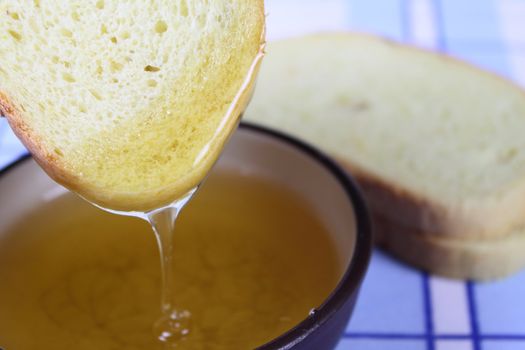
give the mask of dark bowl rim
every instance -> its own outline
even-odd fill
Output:
[[[356,239],[352,258],[337,286],[319,307],[314,310],[307,318],[285,333],[257,348],[257,350],[287,350],[300,343],[337,313],[344,305],[348,299],[358,292],[361,283],[365,275],[370,260],[373,243],[370,215],[364,199],[358,187],[352,177],[327,155],[316,148],[297,138],[282,132],[249,122],[241,122],[239,128],[268,136],[295,148],[319,163],[331,173],[343,188],[353,207],[356,221]],[[31,154],[24,154],[6,166],[0,169],[0,178],[14,168],[31,158]]]

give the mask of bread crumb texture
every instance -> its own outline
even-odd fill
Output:
[[[415,193],[423,194],[424,198],[444,198],[445,203],[457,203],[466,198],[476,201],[494,196],[496,203],[498,196],[525,182],[525,96],[521,90],[502,79],[446,57],[428,53],[367,36],[330,34],[314,36],[274,43],[268,46],[268,55],[262,68],[256,93],[245,115],[247,119],[285,130],[305,138],[341,159],[346,160],[389,183],[396,184]]]
[[[90,1],[33,1],[3,0],[0,5],[0,92],[7,96],[16,113],[7,116],[15,131],[29,145],[37,139],[44,154],[36,155],[49,173],[59,173],[66,185],[99,204],[119,209],[143,209],[157,205],[158,200],[172,199],[176,192],[196,184],[213,162],[216,153],[207,151],[220,147],[231,130],[223,126],[238,115],[228,115],[232,102],[242,88],[252,65],[260,50],[264,24],[263,1],[189,1],[185,0],[145,1],[102,0]]]

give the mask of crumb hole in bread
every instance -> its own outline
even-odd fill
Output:
[[[110,63],[110,68],[112,72],[117,72],[123,69],[123,65],[115,61],[111,60]]]
[[[156,87],[157,85],[157,81],[153,79],[151,79],[147,81],[147,85],[150,87]]]
[[[69,30],[64,28],[63,27],[60,31],[61,34],[67,37],[71,38],[73,35],[73,33]]]
[[[118,41],[116,37],[114,36],[110,38],[111,42],[115,44],[117,44]]]
[[[75,11],[71,13],[71,17],[73,20],[78,22],[79,20],[80,22],[80,15]]]
[[[189,11],[187,3],[185,0],[182,0],[180,6],[180,12],[179,10],[180,15],[184,17],[188,17],[189,13]]]
[[[84,104],[80,104],[79,107],[79,111],[82,113],[87,113],[87,108]]]
[[[54,153],[60,157],[62,157],[64,155],[62,151],[58,148],[55,148],[54,151]]]
[[[89,89],[89,91],[93,97],[94,97],[98,100],[102,100],[103,99],[100,93],[97,91],[93,89]]]
[[[103,71],[103,69],[101,65],[98,65],[96,71],[96,72],[98,75],[102,75]]]
[[[116,78],[113,78],[111,79],[112,83],[117,83],[120,81]]]
[[[125,40],[126,39],[130,38],[130,33],[128,31],[124,31],[123,33],[122,31],[121,38]]]
[[[96,7],[96,8],[100,10],[104,9],[105,5],[104,0],[99,0],[98,2],[97,0]]]
[[[168,27],[168,26],[165,21],[159,20],[155,25],[155,32],[159,34],[162,34],[167,31]]]
[[[105,24],[102,24],[101,27],[101,34],[107,34],[108,32],[107,28]]]
[[[40,6],[40,0],[34,0],[33,2],[35,7],[39,8]]]
[[[144,71],[149,72],[156,72],[160,71],[160,68],[155,66],[147,65],[146,67],[145,65]]]
[[[199,28],[204,28],[206,24],[206,18],[204,14],[200,14],[197,18],[197,24]]]
[[[11,18],[15,20],[19,20],[20,18],[18,14],[19,13],[13,12],[11,12],[7,11],[7,13]]]
[[[76,81],[74,77],[69,73],[63,73],[62,78],[63,76],[63,80],[67,82],[72,83]]]
[[[17,41],[21,41],[22,39],[22,38],[21,34],[13,30],[8,30],[9,35],[15,39]]]

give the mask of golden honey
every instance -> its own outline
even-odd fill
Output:
[[[305,318],[311,309],[320,305],[337,283],[339,270],[334,247],[317,214],[294,193],[272,182],[254,177],[247,177],[234,173],[214,173],[187,205],[177,221],[174,239],[174,292],[178,301],[176,307],[191,312],[190,333],[178,343],[176,349],[246,350],[255,348],[288,330]],[[95,208],[71,194],[66,194],[27,214],[7,231],[0,234],[0,347],[10,350],[71,350],[164,349],[151,328],[159,316],[160,275],[158,251],[150,225],[138,219],[113,215]]]

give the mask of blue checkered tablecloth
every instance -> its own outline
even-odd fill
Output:
[[[429,275],[399,263],[380,251],[375,251],[353,319],[346,330],[337,350],[512,350],[525,349],[525,272],[499,282],[480,284],[463,281],[455,281]],[[508,77],[525,86],[525,0],[266,0],[268,17],[268,39],[273,40],[317,31],[353,30],[377,33],[396,40],[449,53]],[[12,134],[4,120],[0,120],[0,168],[25,153],[25,149]]]

